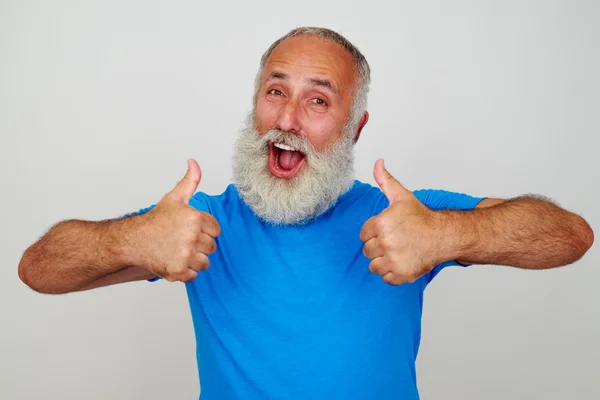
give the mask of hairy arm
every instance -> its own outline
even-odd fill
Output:
[[[581,258],[593,244],[594,234],[587,222],[580,216],[561,208],[542,196],[526,195],[469,211],[440,211],[441,230],[446,238],[448,259],[454,259],[463,264],[490,264],[512,266],[527,269],[546,269],[570,264]]]
[[[41,239],[26,250],[19,264],[18,270],[21,280],[34,290],[43,293],[58,294],[90,289],[111,284],[151,278],[155,276],[143,268],[135,266],[135,249],[139,240],[140,220],[138,216],[124,219],[95,222],[76,220],[63,221],[51,228]]]
[[[200,211],[189,205],[191,199],[201,179],[201,171],[196,161],[191,158],[188,162],[188,170],[184,178],[149,211],[123,219],[95,222],[76,220],[68,220],[55,225],[47,234],[25,251],[18,268],[20,279],[37,292],[58,294],[91,289],[114,284],[152,278],[159,276],[169,281],[188,282],[196,278],[199,271],[206,270],[210,264],[208,256],[216,251],[215,239],[220,233],[220,225],[212,215]]]

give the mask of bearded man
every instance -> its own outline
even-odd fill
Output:
[[[370,117],[366,109],[371,68],[360,51],[341,35],[328,29],[308,27],[293,30],[273,44],[262,57],[255,84],[254,105],[234,149],[233,183],[217,196],[196,192],[202,174],[195,160],[189,160],[186,176],[155,205],[115,220],[95,222],[74,220],[60,222],[25,252],[18,268],[21,279],[34,290],[44,293],[66,293],[137,280],[185,281],[195,330],[202,399],[418,399],[415,365],[420,339],[422,305],[425,288],[442,269],[450,265],[495,264],[536,270],[571,264],[583,256],[593,243],[593,231],[582,217],[565,210],[539,196],[495,199],[433,189],[409,191],[387,172],[381,159],[375,163],[374,176],[379,188],[353,179],[353,148]]]

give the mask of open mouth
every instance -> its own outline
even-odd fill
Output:
[[[304,153],[292,147],[280,142],[269,142],[269,149],[270,153],[269,166],[270,172],[274,175],[280,178],[284,178],[288,179],[294,176],[302,169],[306,162],[306,157]]]

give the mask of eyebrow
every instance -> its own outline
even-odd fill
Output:
[[[308,81],[312,84],[316,86],[327,88],[333,92],[337,94],[337,90],[335,89],[330,81],[326,79],[316,78],[310,78]]]
[[[334,93],[338,93],[336,87],[335,89],[330,80],[319,78],[307,78],[307,82],[314,86],[319,86],[328,89]],[[277,71],[272,71],[267,78],[267,81],[273,79],[289,80],[289,75],[285,73]]]
[[[274,79],[278,79],[287,80],[289,77],[289,75],[281,72],[275,71],[274,71],[270,73],[267,79],[267,80]]]

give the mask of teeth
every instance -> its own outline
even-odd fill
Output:
[[[273,145],[278,148],[285,150],[292,151],[298,151],[298,150],[290,146],[288,146],[282,143],[274,143]]]

